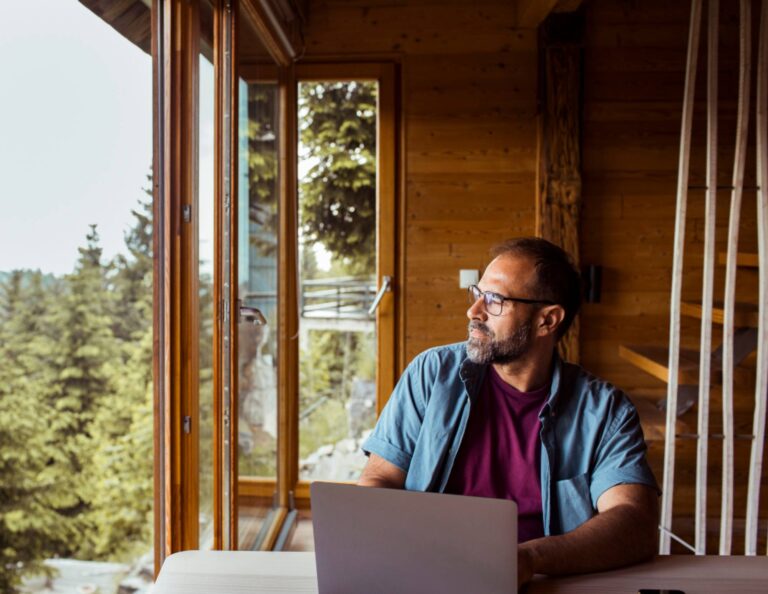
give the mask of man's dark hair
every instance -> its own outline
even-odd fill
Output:
[[[495,257],[509,255],[527,257],[534,262],[536,273],[535,286],[531,288],[536,292],[531,298],[551,301],[563,307],[565,311],[564,319],[557,330],[557,340],[565,335],[578,312],[581,302],[581,284],[580,275],[568,254],[560,247],[542,238],[530,237],[508,239],[491,249],[491,255]]]

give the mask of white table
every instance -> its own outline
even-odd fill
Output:
[[[548,579],[538,576],[528,589],[528,594],[636,594],[641,588],[654,589],[680,590],[687,594],[768,594],[768,556],[753,557],[733,556],[729,557],[674,555],[658,557],[651,562],[608,572],[554,579]]]
[[[555,579],[538,576],[527,588],[528,594],[636,594],[640,588],[679,589],[688,594],[766,594],[768,590],[768,557],[716,557],[670,556],[659,557],[652,562],[614,571]],[[171,555],[164,563],[153,592],[157,594],[276,593],[317,593],[314,553],[296,553],[188,551]]]
[[[171,555],[165,560],[153,590],[153,594],[170,594],[265,593],[317,593],[315,558],[314,553],[308,552],[197,551],[186,551]]]

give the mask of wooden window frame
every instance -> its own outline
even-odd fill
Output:
[[[198,221],[197,186],[198,171],[200,15],[198,3],[185,0],[156,0],[152,6],[153,104],[154,249],[153,366],[154,381],[155,513],[155,572],[170,553],[199,547],[199,365],[198,228],[183,215],[187,206],[193,222]],[[277,492],[277,507],[284,512],[295,506],[309,507],[309,481],[299,481],[298,472],[298,313],[295,307],[278,308],[278,479],[245,478],[236,480],[237,414],[226,420],[223,403],[224,343],[227,339],[236,355],[236,291],[225,291],[225,284],[235,288],[237,232],[236,216],[231,219],[228,236],[224,231],[225,195],[236,196],[237,118],[230,117],[237,109],[238,65],[234,59],[226,69],[220,43],[229,34],[229,57],[236,55],[237,1],[213,0],[216,146],[214,184],[215,191],[214,342],[214,548],[237,548],[238,494],[260,497]],[[396,241],[397,215],[401,216],[397,155],[399,132],[396,99],[396,64],[348,62],[256,66],[261,74],[277,80],[280,116],[279,181],[280,195],[278,270],[278,289],[283,301],[298,302],[297,164],[297,90],[301,80],[378,80],[379,86],[377,141],[377,282],[387,275],[395,278],[394,295],[401,294],[403,265]],[[377,312],[377,414],[382,409],[393,388],[397,372],[396,335],[402,314],[402,298],[386,299]],[[221,276],[220,262],[225,235],[232,258],[228,280]],[[221,452],[227,438],[234,453],[227,469]],[[229,387],[237,393],[237,365],[229,366]],[[226,121],[230,122],[229,150],[224,150],[223,126]],[[279,513],[270,533],[276,535],[287,513]],[[228,326],[220,322],[227,309],[235,321]],[[230,496],[226,498],[224,472],[230,472]],[[191,417],[191,429],[184,430],[184,417]],[[225,100],[229,106],[229,117],[222,111]],[[245,79],[251,66],[242,66]],[[393,246],[384,252],[380,244]],[[287,63],[284,55],[277,63]]]
[[[247,83],[272,81],[275,74],[279,85],[281,123],[279,221],[278,292],[282,296],[280,302],[290,304],[278,308],[278,479],[259,477],[239,477],[238,490],[243,497],[267,499],[277,494],[277,507],[284,510],[294,507],[309,509],[309,481],[299,479],[298,461],[299,439],[299,392],[298,321],[297,308],[293,306],[298,301],[297,218],[298,197],[297,162],[298,157],[297,104],[298,84],[303,81],[320,80],[348,81],[355,80],[375,80],[379,86],[377,117],[377,284],[381,286],[384,275],[395,278],[394,298],[383,301],[377,313],[377,415],[381,412],[393,389],[397,375],[396,343],[402,306],[400,295],[402,285],[400,252],[396,243],[399,210],[398,149],[399,132],[396,95],[396,64],[371,62],[336,62],[332,63],[301,63],[284,69],[258,65],[243,65],[238,73]],[[392,248],[382,251],[381,244]]]
[[[152,13],[153,30],[154,114],[154,224],[153,235],[154,261],[153,279],[154,289],[153,323],[154,335],[153,370],[154,375],[155,517],[155,573],[167,556],[177,551],[197,548],[199,495],[198,365],[199,349],[197,327],[199,319],[197,281],[197,227],[184,222],[183,207],[189,207],[193,220],[197,220],[196,190],[198,131],[197,121],[198,105],[199,14],[197,4],[179,0],[155,1]],[[195,421],[186,433],[182,421],[187,415]]]

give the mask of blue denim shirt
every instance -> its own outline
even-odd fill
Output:
[[[595,515],[597,498],[609,488],[618,484],[639,483],[659,489],[645,458],[646,448],[637,412],[625,394],[610,384],[587,373],[581,367],[564,362],[556,356],[549,396],[539,416],[541,423],[541,482],[544,531],[546,535],[568,532]],[[374,453],[406,472],[405,489],[443,493],[448,480],[466,428],[472,404],[480,392],[487,366],[475,364],[466,358],[465,342],[427,350],[414,359],[399,381],[374,430],[362,446],[365,453]]]

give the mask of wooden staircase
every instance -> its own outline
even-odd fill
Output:
[[[636,367],[665,383],[669,383],[669,346],[651,345],[619,345],[619,356]],[[734,361],[737,366],[756,350],[759,307],[755,304],[736,301],[734,321],[736,328],[734,341],[735,349]],[[679,394],[678,401],[678,417],[692,408],[698,397],[699,368],[701,355],[698,350],[681,348],[678,373]],[[716,386],[722,384],[722,346],[712,351],[711,382]],[[690,318],[701,319],[703,309],[701,303],[684,301],[681,304],[681,315]],[[749,253],[739,253],[737,260],[739,266],[745,268],[757,268],[757,254]],[[723,301],[714,301],[712,323],[723,325],[725,315]],[[735,369],[734,379],[737,384],[749,381],[752,374],[747,370]],[[663,434],[663,428],[651,427],[648,423],[644,423],[644,430],[655,435]],[[666,398],[657,402],[658,409],[665,410]],[[718,259],[719,264],[725,263],[725,253],[720,253]]]
[[[677,422],[675,426],[675,438],[693,445],[698,439],[694,414],[685,414],[695,408],[699,398],[700,363],[701,353],[694,349],[680,348],[678,370]],[[756,351],[758,341],[759,305],[742,301],[736,301],[733,316],[734,332],[733,365],[733,386],[748,390],[754,384],[755,376],[754,369],[739,365]],[[669,349],[667,345],[634,345],[624,344],[619,346],[619,357],[665,384],[669,384]],[[650,394],[632,394],[648,443],[663,442],[666,438],[666,397],[661,397],[658,391],[650,390]],[[711,389],[720,390],[723,382],[723,345],[712,349],[710,372]],[[682,317],[702,320],[704,309],[701,302],[680,301],[680,313]],[[758,254],[740,252],[737,257],[737,267],[745,269],[753,269],[756,273],[758,266]],[[721,301],[714,301],[712,309],[712,323],[721,326],[725,324],[725,304]],[[745,439],[751,436],[752,426],[744,419],[739,419],[734,426],[737,439]],[[709,438],[718,441],[722,439],[723,425],[715,414],[709,429]],[[688,446],[681,449],[680,456],[691,463],[695,461],[694,450]],[[692,485],[680,484],[682,499],[689,501],[693,496]],[[740,518],[734,518],[733,532],[738,536],[744,535],[744,521]],[[723,266],[726,262],[726,253],[718,253],[717,263]],[[692,523],[694,519],[683,516],[678,521],[678,528],[686,522]],[[712,527],[717,525],[719,517],[711,516],[708,523]],[[746,483],[742,468],[740,472],[740,485]],[[739,501],[743,498],[741,487],[737,486]],[[709,536],[710,542],[715,531],[711,528]],[[689,527],[681,529],[686,533],[691,531]],[[740,444],[741,449],[747,444]]]

